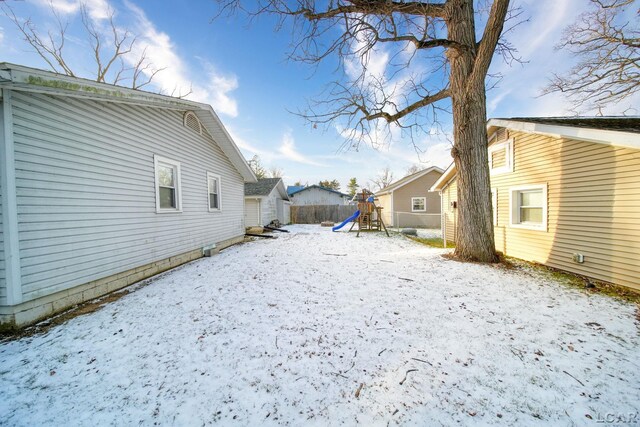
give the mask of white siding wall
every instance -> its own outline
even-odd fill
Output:
[[[291,197],[292,204],[297,205],[340,205],[344,204],[343,197],[338,194],[316,188],[311,188],[295,194]]]
[[[276,200],[277,190],[273,189],[269,196],[262,199],[261,211],[262,217],[262,225],[268,225],[272,220],[277,219],[277,211]]]
[[[3,236],[3,230],[2,207],[2,199],[3,189],[0,181],[0,305],[6,304],[6,290],[5,267],[4,243]],[[3,110],[0,107],[0,116]],[[0,126],[0,132],[2,132],[2,126]],[[3,137],[0,133],[0,139]],[[1,144],[0,149],[2,149]]]
[[[25,301],[81,284],[243,234],[243,179],[215,143],[182,126],[182,112],[15,92],[14,97],[14,126],[16,157],[16,175],[22,282]],[[153,154],[181,162],[183,213],[156,214]],[[206,171],[221,175],[221,212],[208,212]]]

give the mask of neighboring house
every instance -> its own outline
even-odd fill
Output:
[[[439,193],[430,190],[434,183],[441,177],[443,170],[437,167],[431,167],[405,177],[376,192],[377,205],[383,208],[383,219],[388,226],[401,227],[415,227],[438,228],[441,224],[441,201]]]
[[[492,119],[488,121],[490,171],[496,248],[507,255],[540,263],[600,280],[640,289],[640,117],[602,118],[530,118]],[[456,240],[457,206],[457,186],[456,171],[453,164],[432,189],[442,192],[443,232],[449,240]]]
[[[199,257],[213,248],[221,248],[243,240],[244,232],[244,183],[257,181],[255,176],[210,105],[120,87],[0,62],[1,113],[0,118],[0,321],[23,325],[120,288]]]
[[[350,197],[347,195],[338,191],[316,185],[313,185],[304,187],[296,186],[288,186],[288,195],[293,205],[343,205],[349,203]]]
[[[260,226],[267,225],[274,220],[278,220],[281,224],[286,224],[290,223],[290,203],[282,178],[267,178],[258,180],[258,182],[245,184],[245,226]]]

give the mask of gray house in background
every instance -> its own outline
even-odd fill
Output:
[[[348,204],[350,200],[350,196],[335,190],[319,186],[320,185],[305,186],[307,187],[293,186],[288,187],[288,195],[293,205],[341,205]]]
[[[260,226],[267,225],[274,220],[278,220],[282,224],[286,224],[290,223],[290,203],[282,178],[267,178],[258,180],[258,183],[245,183],[245,226]]]
[[[0,322],[26,324],[202,256],[208,249],[224,247],[244,239],[244,183],[257,181],[255,176],[210,105],[143,92],[0,62],[1,115],[0,121]]]
[[[383,219],[388,226],[399,227],[417,227],[436,228],[441,226],[441,197],[438,192],[430,191],[431,186],[442,176],[443,169],[433,166],[407,176],[378,191],[375,195],[378,200],[377,205],[383,208]]]

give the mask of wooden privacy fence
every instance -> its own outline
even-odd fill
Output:
[[[357,209],[357,205],[292,205],[290,210],[291,222],[295,224],[318,224],[324,221],[342,222],[343,221],[354,213]]]

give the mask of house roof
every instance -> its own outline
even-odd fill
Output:
[[[298,186],[292,185],[294,186],[287,186],[287,191],[288,195],[291,195],[305,188],[305,186]]]
[[[547,135],[559,138],[567,138],[603,144],[629,148],[640,149],[640,117],[634,116],[627,117],[542,117],[520,118],[500,118],[490,119],[487,124],[488,133],[502,127],[523,132]],[[440,191],[456,176],[456,166],[453,162],[444,172],[437,182],[431,187],[431,191]]]
[[[342,197],[349,197],[349,196],[345,194],[335,190],[317,185],[313,185],[304,187],[300,187],[296,190],[288,193],[290,197],[291,196],[292,196],[303,191],[315,188],[340,195]],[[289,188],[293,187],[294,186],[290,186]]]
[[[443,170],[438,167],[434,166],[417,172],[407,176],[391,184],[375,193],[376,196],[380,195],[387,194],[412,182],[433,171],[436,171],[443,174]]]
[[[640,116],[628,116],[626,117],[542,117],[520,118],[498,118],[490,119],[487,124],[487,129],[490,134],[494,129],[502,127],[527,133],[541,134],[559,138],[568,138],[585,141],[624,147],[640,149]]]
[[[281,185],[280,193],[283,199],[288,200],[287,194],[284,190],[284,184],[281,178],[263,178],[265,179],[260,179],[255,183],[246,183],[244,190],[245,197],[249,196],[260,197],[268,196],[280,183]]]
[[[62,75],[51,72],[8,63],[0,63],[0,88],[26,92],[38,93],[87,99],[102,102],[122,103],[183,111],[193,111],[211,136],[241,175],[246,182],[256,182],[257,179],[235,143],[210,105],[206,104],[104,83],[100,83],[86,79]]]
[[[501,119],[497,118],[491,120],[501,120],[516,121],[549,125],[568,126],[580,128],[585,128],[616,131],[640,133],[640,117],[636,116],[614,117],[530,117]]]

